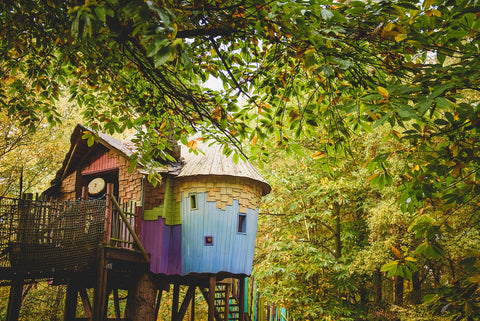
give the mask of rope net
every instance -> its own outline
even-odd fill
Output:
[[[104,225],[106,206],[105,200],[93,200],[70,202],[56,202],[36,200],[0,198],[0,269],[9,269],[15,273],[47,275],[54,272],[87,270],[94,261],[97,251],[104,239]]]

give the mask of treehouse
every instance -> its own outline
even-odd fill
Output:
[[[141,242],[151,258],[150,269],[153,273],[171,275],[183,275],[207,273],[225,273],[244,275],[251,275],[257,229],[258,213],[261,197],[270,192],[270,187],[260,174],[247,162],[240,161],[236,163],[229,157],[224,156],[220,146],[200,144],[198,154],[190,153],[186,147],[176,153],[177,163],[167,165],[165,169],[159,169],[163,181],[155,187],[146,180],[146,174],[140,167],[129,173],[129,158],[134,151],[131,143],[118,140],[105,134],[99,133],[99,142],[88,148],[87,141],[80,139],[87,128],[78,125],[73,132],[71,148],[46,195],[60,200],[77,199],[82,196],[82,190],[88,190],[89,198],[100,198],[105,196],[107,183],[113,184],[113,194],[124,203],[135,204],[136,210],[141,216],[136,226]]]
[[[199,153],[193,153],[176,145],[172,152],[175,161],[157,170],[163,179],[155,186],[148,182],[146,169],[139,167],[129,172],[129,158],[135,151],[133,144],[99,133],[99,140],[90,147],[82,137],[88,128],[77,125],[71,137],[71,146],[60,169],[49,187],[40,198],[33,200],[31,195],[18,200],[0,199],[0,280],[10,280],[11,289],[7,320],[17,320],[22,298],[22,287],[26,280],[49,278],[52,284],[68,284],[64,320],[107,320],[106,309],[110,294],[113,290],[116,316],[113,320],[149,320],[158,310],[162,292],[173,286],[172,320],[182,320],[188,306],[191,305],[191,320],[194,320],[195,289],[199,288],[208,303],[208,320],[246,320],[244,287],[245,277],[251,274],[261,197],[270,192],[270,186],[248,162],[234,162],[231,157],[223,155],[221,147],[199,143]],[[128,289],[128,301],[122,318],[118,289]],[[77,295],[81,296],[85,317],[77,318]],[[188,286],[183,303],[179,306],[180,286]],[[88,297],[86,288],[94,288],[93,304]]]

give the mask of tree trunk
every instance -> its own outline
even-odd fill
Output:
[[[336,260],[338,260],[341,256],[342,252],[341,233],[341,226],[340,209],[340,205],[336,202],[335,201],[333,205],[334,209],[335,231],[334,237],[335,243],[335,251],[334,255]]]
[[[413,289],[412,298],[412,303],[417,305],[422,303],[422,292],[421,285],[420,276],[418,271],[416,271],[412,273],[412,285]]]
[[[140,276],[134,289],[129,289],[127,305],[127,309],[125,317],[133,321],[153,321],[156,317],[155,313],[157,288],[151,277],[150,272],[148,271]]]
[[[362,308],[366,308],[368,305],[368,293],[364,276],[362,275],[361,277],[360,284],[359,288],[360,302]]]
[[[374,295],[375,293],[374,299],[374,303],[376,307],[377,307],[381,306],[382,302],[382,276],[380,270],[381,269],[376,269],[373,276],[374,290]]]
[[[394,304],[401,306],[403,305],[404,284],[404,278],[400,276],[395,276],[394,279]]]

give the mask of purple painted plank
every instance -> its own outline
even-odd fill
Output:
[[[160,217],[155,221],[142,221],[141,241],[146,250],[151,256],[150,270],[154,273],[165,274],[181,274],[182,270],[181,247],[181,225],[170,226],[165,224],[165,219]]]
[[[182,274],[182,234],[181,236],[182,229],[182,225],[174,225],[172,226],[167,226],[171,230],[169,242],[168,263],[167,274]]]

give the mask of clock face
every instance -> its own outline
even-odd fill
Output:
[[[97,194],[101,192],[104,188],[105,186],[105,182],[103,178],[97,177],[99,178],[95,178],[89,182],[88,186],[88,190],[90,194]]]

